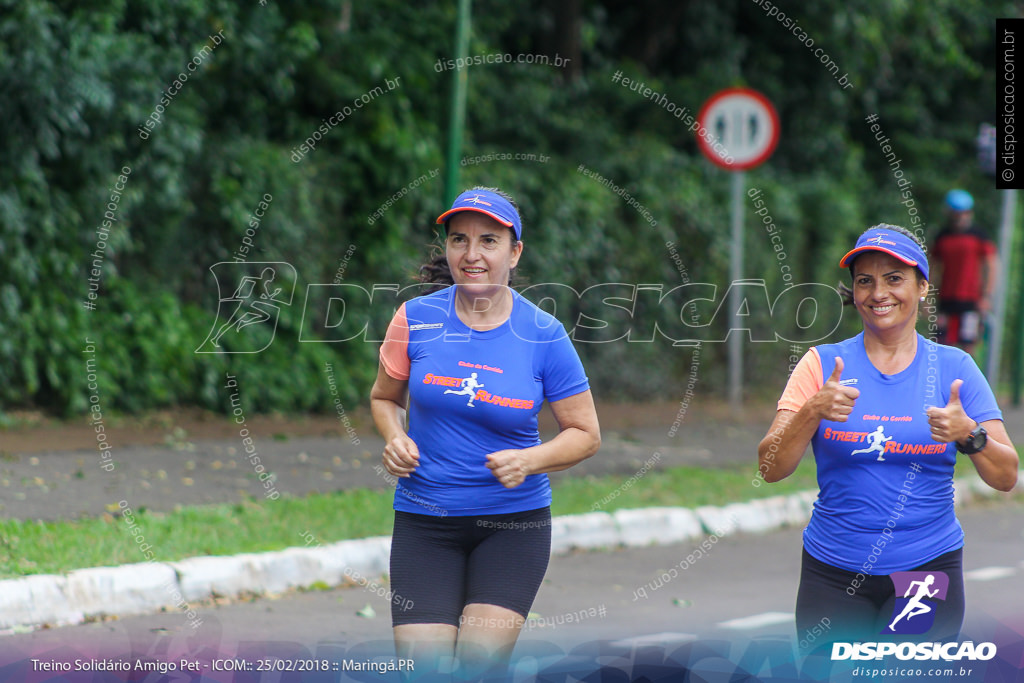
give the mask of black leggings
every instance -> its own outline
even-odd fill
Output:
[[[942,571],[948,576],[949,582],[945,600],[936,600],[934,624],[926,633],[919,635],[881,635],[893,619],[893,610],[896,600],[893,582],[889,575],[864,575],[838,568],[817,560],[804,550],[795,614],[798,643],[801,651],[810,651],[824,644],[839,641],[914,641],[943,642],[957,639],[963,621],[965,606],[961,548],[946,553],[908,571]]]
[[[527,617],[548,566],[551,543],[551,517],[549,507],[536,510],[498,515],[443,517],[396,511],[391,551],[392,625],[439,623],[459,626],[464,606],[479,603],[500,606]]]

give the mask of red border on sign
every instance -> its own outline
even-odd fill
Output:
[[[777,112],[771,102],[761,93],[752,89],[743,87],[733,87],[719,91],[706,101],[698,114],[697,120],[701,128],[707,130],[705,123],[705,117],[711,106],[721,99],[731,95],[742,94],[757,100],[763,105],[768,112],[772,123],[772,135],[770,143],[764,152],[757,157],[745,162],[731,164],[722,159],[709,143],[698,132],[697,137],[698,145],[705,157],[714,164],[729,171],[741,171],[756,167],[765,161],[774,151],[778,143],[780,131],[780,124]]]

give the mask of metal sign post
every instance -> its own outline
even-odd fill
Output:
[[[742,278],[743,264],[743,197],[745,182],[745,170],[758,166],[770,156],[777,145],[779,134],[779,120],[775,109],[769,100],[758,92],[747,88],[729,88],[714,94],[703,106],[698,116],[698,143],[702,151],[711,162],[731,172],[731,211],[730,308],[734,317],[739,312],[741,292],[734,284]],[[743,379],[742,368],[742,342],[739,331],[731,330],[728,336],[729,380],[729,400],[732,410],[741,408]]]
[[[999,261],[996,286],[992,290],[995,294],[992,311],[993,327],[986,356],[986,375],[990,383],[995,386],[1000,378],[999,372],[1004,326],[1006,316],[1010,269],[1016,205],[1016,189],[1000,190],[1002,198],[999,240]]]
[[[743,196],[745,184],[745,171],[738,171],[731,174],[731,233],[732,251],[730,265],[730,282],[735,283],[742,278],[744,254],[743,243]],[[743,368],[742,361],[742,342],[739,330],[729,332],[728,339],[729,375],[729,402],[733,410],[738,410],[742,403]],[[730,310],[735,316],[739,308],[741,293],[739,288],[730,286]]]
[[[442,205],[449,206],[459,194],[459,158],[461,153],[464,128],[468,79],[468,68],[455,68],[453,75],[450,105],[449,133],[445,167]],[[468,53],[469,34],[471,27],[470,13],[471,9],[471,0],[459,0],[455,44],[455,56],[456,64],[464,64]]]

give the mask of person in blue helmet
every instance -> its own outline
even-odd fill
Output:
[[[597,452],[600,442],[599,424],[586,373],[563,326],[508,286],[523,251],[521,217],[512,199],[500,190],[479,187],[462,193],[436,221],[445,228],[444,256],[421,268],[426,281],[443,285],[438,291],[409,300],[399,308],[386,334],[370,402],[373,418],[386,443],[382,458],[386,471],[398,479],[390,567],[393,629],[398,657],[416,659],[425,666],[455,656],[463,673],[476,675],[505,666],[546,571],[551,546],[551,489],[546,473],[566,469]],[[539,439],[537,417],[546,400],[559,426],[559,433],[545,444]]]
[[[982,319],[990,310],[993,291],[997,281],[997,261],[995,244],[980,230],[973,225],[974,200],[968,192],[956,188],[946,193],[947,225],[937,236],[932,247],[935,269],[933,281],[938,283],[939,341],[958,346],[972,354],[981,335]]]
[[[777,415],[758,449],[759,469],[767,483],[786,478],[795,470],[809,444],[813,448],[820,490],[803,537],[802,566],[795,613],[798,639],[818,646],[827,642],[919,638],[935,641],[955,640],[963,623],[964,601],[962,559],[964,535],[954,510],[953,475],[958,451],[969,457],[982,479],[996,490],[1009,491],[1017,482],[1018,456],[1006,431],[993,392],[972,358],[960,349],[931,342],[915,331],[920,307],[928,291],[929,265],[921,243],[905,228],[882,224],[866,230],[839,263],[850,271],[851,286],[839,289],[861,318],[863,331],[842,342],[815,346],[798,362],[778,403]],[[903,614],[912,583],[941,587],[941,598],[930,589],[929,617],[921,616],[923,607]],[[830,625],[825,637],[809,637],[822,631],[822,624]]]

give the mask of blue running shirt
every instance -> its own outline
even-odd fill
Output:
[[[519,512],[550,506],[551,492],[547,474],[530,475],[520,486],[506,490],[486,466],[486,455],[499,450],[527,448],[541,443],[536,418],[545,400],[553,402],[587,391],[589,383],[580,360],[562,324],[514,291],[511,317],[497,328],[485,331],[472,330],[459,319],[454,310],[454,286],[404,303],[395,315],[381,349],[381,361],[388,376],[409,382],[409,435],[420,451],[419,466],[409,478],[399,478],[394,503],[395,510],[439,516],[460,516]]]
[[[960,349],[933,343],[919,335],[916,356],[908,368],[894,375],[881,374],[868,359],[861,334],[840,343],[813,347],[798,364],[777,407],[797,412],[833,372],[836,355],[845,361],[840,383],[857,388],[861,393],[847,422],[821,421],[812,439],[820,491],[803,537],[805,549],[819,561],[850,571],[878,575],[908,570],[963,545],[963,532],[954,512],[953,471],[957,455],[956,444],[933,442],[925,410],[930,406],[945,407],[953,380],[963,379],[959,395],[966,414],[978,422],[1003,418],[990,387],[972,358]]]

